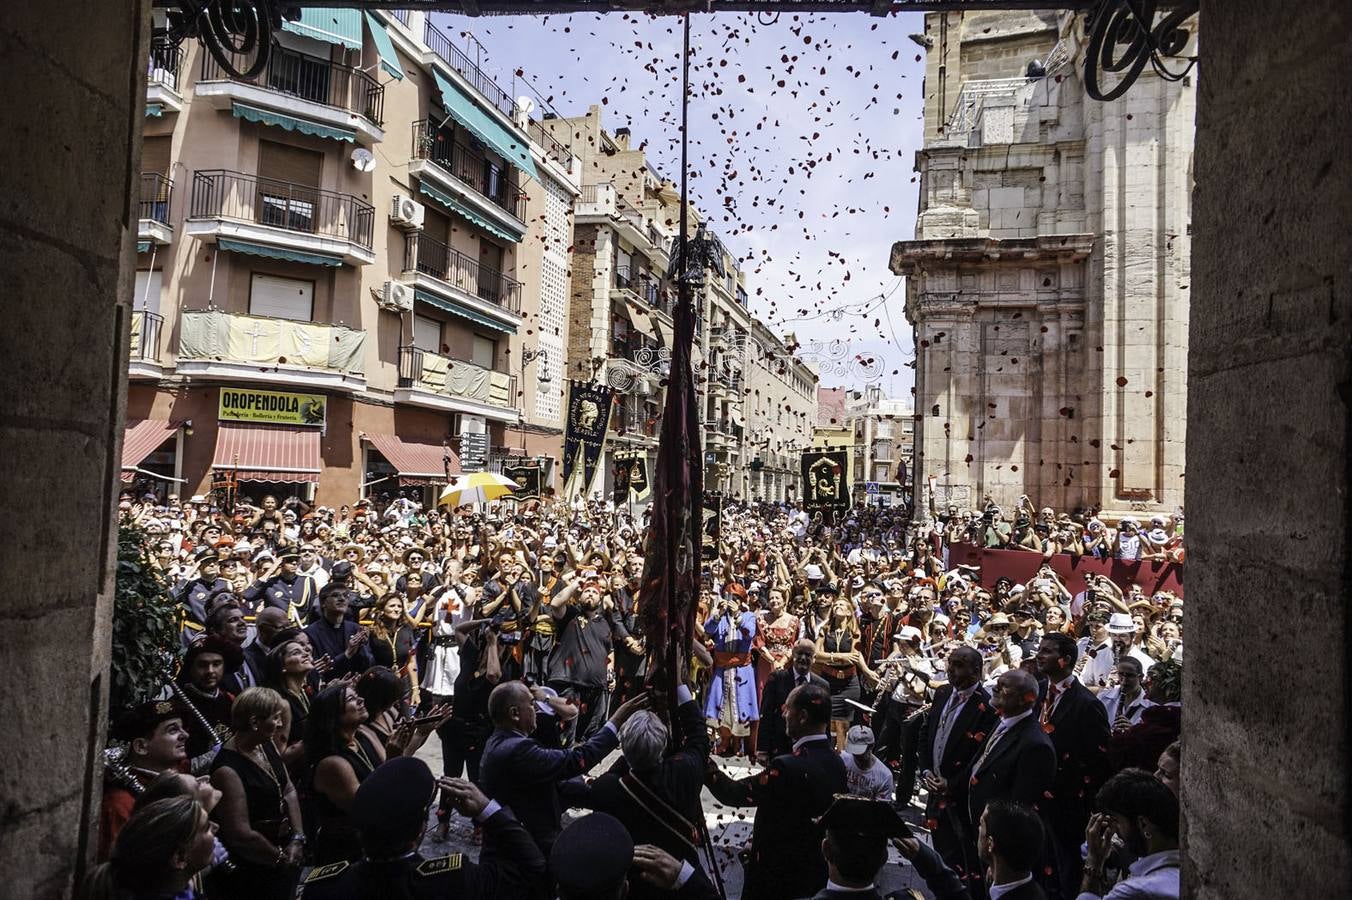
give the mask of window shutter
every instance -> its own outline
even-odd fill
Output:
[[[171,137],[167,136],[143,137],[142,159],[140,171],[144,173],[154,173],[167,176],[170,167],[171,155]]]
[[[260,141],[259,171],[260,178],[276,180],[318,189],[321,183],[323,155],[314,151],[268,141]]]
[[[300,321],[312,321],[314,282],[255,273],[252,277],[249,309],[251,315],[262,316]]]

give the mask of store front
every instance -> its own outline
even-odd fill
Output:
[[[139,496],[153,494],[162,503],[171,495],[179,495],[182,482],[180,460],[180,444],[182,437],[182,423],[153,419],[127,421],[123,445],[121,479],[125,486]]]
[[[308,502],[313,500],[323,466],[321,440],[326,421],[327,399],[324,395],[291,393],[222,387],[219,394],[217,438],[211,465],[212,490],[224,501],[232,497],[259,505],[264,496],[271,495],[282,501],[293,496]]]
[[[434,506],[441,490],[450,478],[462,474],[460,458],[449,446],[406,440],[391,434],[363,433],[363,481],[360,496],[387,498],[404,497],[420,502],[426,509]]]

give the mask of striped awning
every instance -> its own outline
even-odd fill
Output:
[[[238,102],[232,104],[232,113],[237,118],[294,132],[306,134],[321,138],[354,143],[357,135],[351,130],[334,127]]]
[[[519,243],[524,235],[504,229],[476,211],[428,182],[420,179],[419,188],[421,192],[439,203],[458,216],[504,241]]]
[[[299,17],[295,21],[283,19],[282,30],[356,50],[362,50],[362,11],[354,8],[328,8],[304,7],[299,10]]]
[[[122,480],[129,481],[140,464],[166,441],[173,437],[181,423],[162,420],[148,419],[146,420],[129,420],[126,425],[122,455]]]
[[[415,289],[415,299],[441,310],[487,328],[505,333],[516,334],[518,329],[513,325],[509,325],[448,299],[420,289]]]
[[[382,69],[395,78],[401,80],[405,77],[392,41],[384,25],[377,20],[370,11],[364,13],[368,29],[371,35]]]
[[[393,435],[367,432],[365,438],[389,463],[399,473],[400,483],[445,483],[449,464],[449,475],[456,476],[461,474],[460,461],[455,452],[440,445],[408,441]]]
[[[251,425],[220,422],[213,464],[213,469],[234,470],[236,480],[283,483],[298,482],[318,483],[322,468],[320,431],[316,428],[274,425]]]
[[[539,177],[530,152],[528,141],[510,132],[434,66],[432,72],[446,111],[477,138],[528,176],[538,181]]]

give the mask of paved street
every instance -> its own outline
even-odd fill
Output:
[[[703,793],[705,817],[729,900],[740,897],[743,871],[736,852],[749,844],[754,809],[730,809],[716,802],[707,791]],[[453,817],[449,842],[440,845],[431,840],[432,827],[422,849],[425,856],[437,856],[459,851],[477,859],[480,848],[472,842],[473,827],[468,820],[457,815]],[[923,882],[895,850],[891,850],[888,865],[883,868],[880,886],[884,893],[907,887],[914,887],[927,897]],[[418,754],[437,774],[442,770],[440,741],[433,735]],[[744,759],[719,759],[723,768],[731,777],[742,777],[754,768]],[[618,756],[618,751],[596,768],[597,772],[605,771]],[[585,813],[575,810],[565,816],[572,817]]]

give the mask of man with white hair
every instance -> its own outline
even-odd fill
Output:
[[[692,866],[697,879],[706,879],[697,850],[702,840],[696,824],[702,820],[701,792],[711,750],[709,736],[699,704],[694,700],[689,686],[678,685],[675,716],[676,748],[669,754],[671,731],[658,713],[647,709],[633,714],[619,730],[622,757],[611,769],[587,786],[576,780],[560,786],[563,800],[568,804],[608,813],[623,823],[636,844],[652,844]],[[647,885],[631,884],[629,899],[670,896]]]

